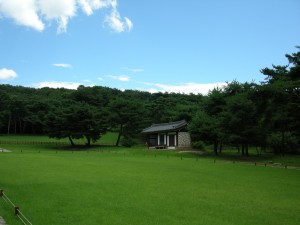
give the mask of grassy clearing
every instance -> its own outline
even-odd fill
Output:
[[[63,151],[45,146],[22,146],[24,151],[20,152],[20,146],[2,146],[14,151],[0,154],[0,186],[11,199],[20,206],[22,212],[30,219],[33,224],[107,224],[111,225],[124,224],[140,225],[167,224],[178,225],[225,224],[264,224],[281,225],[298,224],[300,219],[299,213],[300,209],[300,170],[252,166],[245,164],[235,164],[224,161],[213,162],[212,158],[204,158],[184,157],[181,161],[181,155],[173,151],[148,151],[137,148],[130,149],[118,148],[94,148],[88,151],[70,151],[70,149]],[[19,224],[8,207],[1,200],[0,205],[1,214],[10,225]]]

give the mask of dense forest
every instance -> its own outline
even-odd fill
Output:
[[[300,51],[286,56],[289,65],[261,69],[261,73],[265,76],[265,80],[258,84],[253,82],[240,83],[236,81],[229,82],[225,88],[216,88],[205,95],[170,93],[151,93],[132,90],[121,91],[117,89],[97,86],[91,87],[79,86],[77,90],[44,88],[38,89],[20,86],[0,85],[0,134],[44,134],[54,138],[68,138],[73,145],[73,139],[85,137],[88,145],[97,140],[106,132],[110,131],[119,132],[119,137],[115,145],[123,144],[129,146],[134,143],[135,139],[141,138],[140,133],[142,129],[154,123],[174,121],[184,119],[188,121],[193,143],[201,141],[214,146],[215,155],[221,152],[223,144],[238,147],[243,155],[248,155],[249,146],[271,150],[275,153],[283,154],[290,153],[300,153]]]

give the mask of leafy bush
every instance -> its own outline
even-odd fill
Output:
[[[192,147],[198,150],[205,150],[205,145],[203,141],[194,141],[196,142],[192,142]]]
[[[121,141],[121,145],[125,147],[132,147],[135,143],[136,142],[132,139],[134,138],[128,137],[124,137]]]
[[[297,151],[297,142],[298,140],[296,136],[294,136],[291,132],[287,132],[284,134],[284,138],[283,140],[282,133],[278,132],[274,133],[273,132],[267,140],[268,146],[272,149],[274,153],[283,153],[281,154],[288,153],[296,153]],[[284,140],[284,143],[281,142]]]

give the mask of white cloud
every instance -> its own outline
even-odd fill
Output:
[[[56,67],[67,68],[71,68],[72,66],[73,65],[62,63],[54,63],[56,64],[51,64]]]
[[[81,5],[82,9],[87,15],[91,15],[93,12],[93,10],[91,4],[90,5],[89,1],[85,0],[79,0],[79,4]]]
[[[17,24],[27,26],[35,29],[38,31],[43,31],[44,29],[44,24],[39,17],[37,13],[38,9],[37,2],[36,0],[1,0],[0,3],[0,15],[13,19]]]
[[[108,75],[106,76],[112,79],[121,81],[126,82],[130,80],[130,77],[125,75],[116,76],[112,75]]]
[[[151,93],[156,93],[160,92],[156,89],[153,88],[146,90]]]
[[[111,8],[111,12],[105,16],[105,21],[109,26],[112,29],[117,32],[129,31],[132,29],[133,25],[132,21],[126,17],[122,18],[117,9],[117,0],[0,0],[0,16],[13,19],[17,24],[33,28],[38,31],[43,31],[45,28],[45,23],[53,21],[58,23],[57,33],[66,32],[69,20],[77,14],[77,9],[81,9],[87,16],[92,15],[96,11],[105,8]]]
[[[207,84],[199,83],[186,83],[179,85],[168,85],[155,83],[142,83],[149,86],[157,87],[156,88],[152,88],[148,91],[152,93],[161,92],[166,92],[183,93],[188,94],[192,93],[197,94],[201,94],[205,95],[208,94],[209,91],[217,87],[222,88],[227,85],[226,84],[221,82],[219,83],[205,83]]]
[[[118,77],[118,80],[123,81],[129,81],[130,79],[130,77],[123,75],[122,75]]]
[[[125,18],[125,23],[128,30],[129,32],[133,27],[133,23],[129,18],[125,17],[124,20]]]
[[[145,70],[137,68],[133,68],[123,67],[122,69],[132,72],[136,73],[141,72],[143,72]]]
[[[126,17],[125,16],[124,21],[121,17],[119,13],[116,9],[113,9],[110,14],[106,16],[105,23],[109,25],[114,31],[118,33],[126,31],[130,31],[132,29],[133,25],[132,21]]]
[[[101,77],[98,77],[97,80],[101,81],[105,80]]]
[[[67,28],[68,20],[76,14],[76,1],[74,0],[39,0],[38,3],[39,9],[46,20],[50,20],[48,21],[54,20],[58,22],[58,26],[57,33],[66,32]]]
[[[10,69],[2,68],[4,69],[0,69],[0,80],[5,80],[14,79],[18,76],[16,72]]]
[[[107,8],[110,7],[115,8],[117,7],[117,3],[116,0],[78,0],[78,3],[81,7],[84,12],[88,15],[94,14],[92,13],[96,10],[98,10],[103,8]]]
[[[66,82],[49,81],[44,81],[46,82],[37,83],[33,84],[33,87],[38,88],[48,87],[51,88],[61,88],[72,89],[76,89],[81,85],[80,83]]]

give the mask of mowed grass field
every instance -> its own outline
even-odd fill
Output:
[[[93,148],[88,151],[74,151],[70,149],[64,150],[52,146],[24,145],[5,145],[0,147],[13,151],[9,153],[0,153],[0,189],[4,189],[6,194],[20,209],[33,224],[51,225],[56,224],[92,224],[119,225],[129,224],[134,225],[201,225],[248,224],[279,225],[300,224],[300,170],[268,167],[220,161],[215,162],[210,158],[181,157],[177,152],[171,151],[158,152],[137,148],[130,149],[106,147]],[[0,214],[9,225],[22,224],[14,217],[12,209],[0,198]]]

